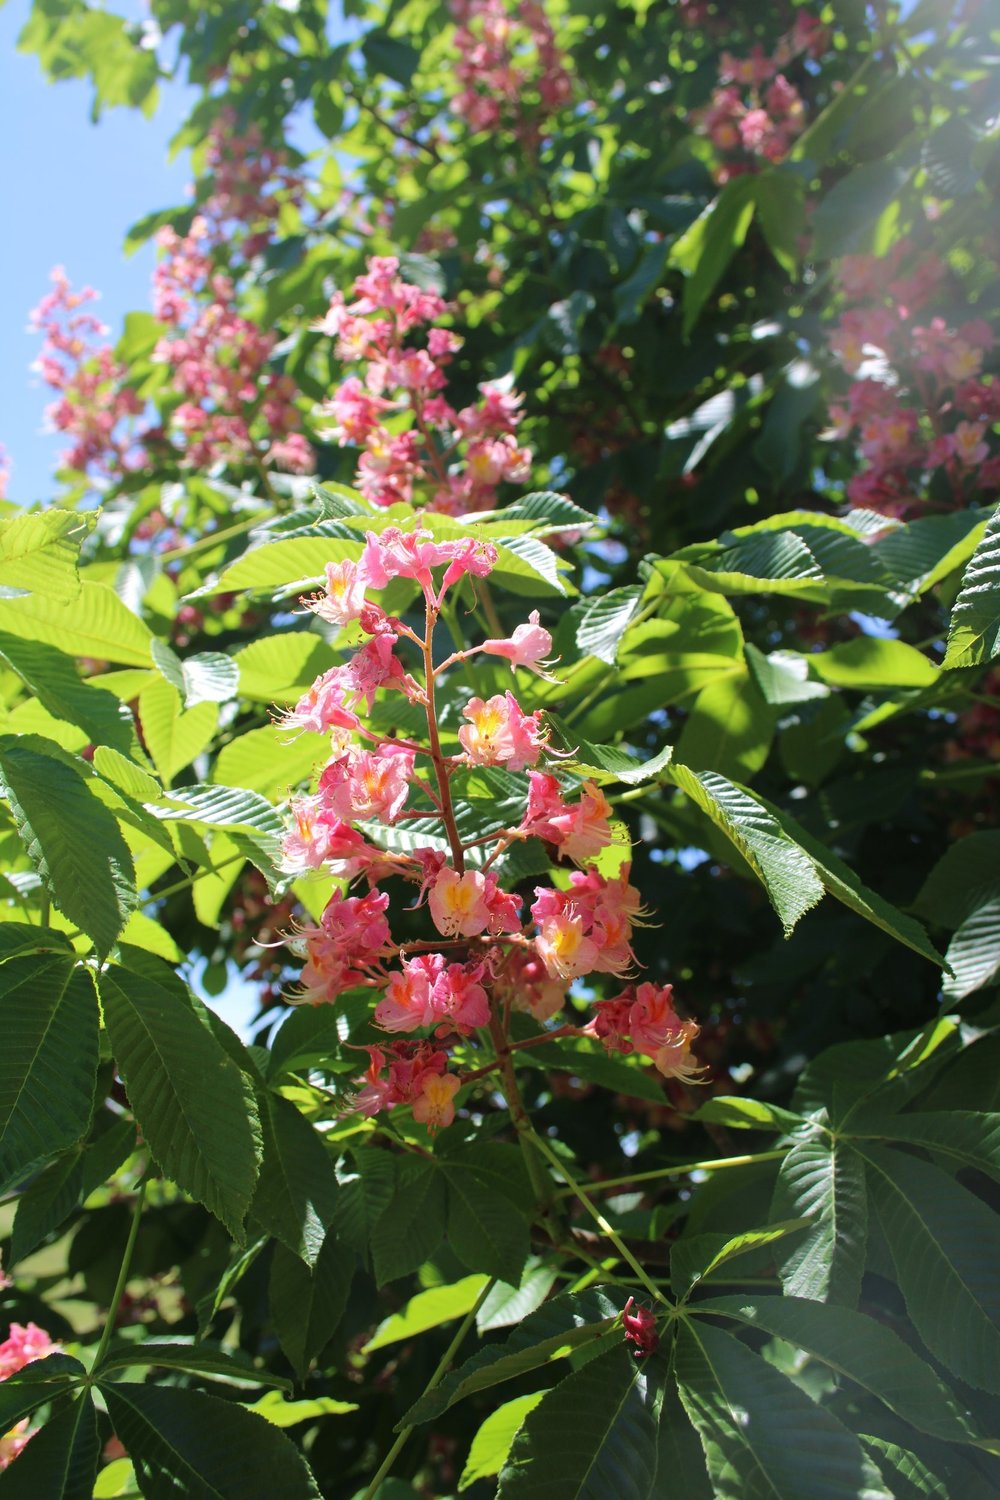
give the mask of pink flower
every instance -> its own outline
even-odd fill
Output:
[[[487,877],[480,872],[471,870],[461,875],[447,865],[439,873],[430,891],[429,904],[432,919],[439,932],[448,937],[477,935],[485,931],[490,923],[489,890]]]
[[[326,580],[326,593],[306,600],[307,606],[321,618],[333,624],[344,625],[360,617],[365,604],[365,583],[356,563],[347,560],[337,563],[328,563],[325,570]]]
[[[502,765],[515,772],[537,763],[543,746],[543,731],[541,711],[526,716],[508,691],[504,696],[496,695],[485,702],[478,698],[471,699],[462,712],[469,723],[459,729],[459,738],[470,764],[485,766]]]
[[[553,775],[531,771],[529,775],[529,798],[526,813],[521,825],[523,830],[555,845],[578,864],[585,863],[611,842],[612,834],[609,821],[610,805],[598,787],[592,782],[583,782],[580,801],[572,806],[564,801],[560,785]]]
[[[14,1323],[10,1325],[7,1338],[0,1345],[0,1380],[5,1380],[31,1363],[59,1351],[59,1346],[52,1341],[47,1333],[32,1321],[25,1325]]]
[[[984,463],[990,454],[988,444],[983,440],[986,428],[985,422],[975,422],[961,421],[956,426],[950,438],[950,448],[955,457],[963,466],[973,467]]]
[[[539,922],[539,934],[536,940],[536,948],[550,976],[567,981],[591,972],[594,968],[599,955],[596,945],[586,934],[587,925],[583,916],[570,907],[560,913],[549,915]]]
[[[320,776],[319,795],[337,816],[344,819],[361,818],[366,820],[377,819],[388,824],[394,823],[405,804],[413,774],[415,753],[407,748],[390,744],[383,744],[376,750],[349,753],[330,762]]]
[[[544,964],[535,953],[517,948],[510,952],[494,983],[494,994],[503,1002],[509,1002],[514,1010],[528,1013],[542,1023],[552,1018],[565,1002],[566,983],[549,977]]]
[[[434,1024],[437,1019],[437,1010],[435,1004],[435,989],[445,969],[445,960],[441,954],[433,953],[418,956],[403,963],[401,971],[392,973],[384,997],[375,1008],[374,1017],[377,1025],[390,1032],[407,1032]]]
[[[535,609],[529,616],[529,621],[516,627],[511,637],[505,640],[489,639],[483,643],[480,649],[485,653],[507,658],[513,666],[524,666],[541,675],[546,675],[542,669],[543,660],[552,651],[552,636],[539,622],[539,612]]]
[[[432,1133],[452,1123],[455,1115],[454,1097],[461,1085],[458,1076],[448,1073],[439,1075],[429,1074],[424,1078],[421,1091],[413,1104],[413,1119],[419,1123],[425,1124]]]
[[[651,983],[642,983],[637,989],[629,1013],[629,1031],[633,1042],[639,1050],[651,1055],[668,1040],[681,1024],[672,1006],[672,986],[658,987]]]
[[[345,706],[345,694],[341,680],[343,668],[332,668],[317,679],[307,693],[303,695],[293,709],[285,713],[280,719],[281,727],[322,733],[331,728],[359,729],[361,724],[356,714]]]

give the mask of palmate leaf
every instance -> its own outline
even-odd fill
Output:
[[[253,1218],[309,1266],[314,1265],[321,1252],[337,1208],[337,1185],[333,1164],[316,1130],[291,1101],[267,1089],[259,1090],[259,1108],[263,1139],[263,1152],[258,1183],[251,1210]]]
[[[782,1161],[772,1204],[772,1217],[779,1222],[802,1217],[812,1220],[809,1228],[778,1258],[785,1295],[852,1306],[857,1302],[865,1263],[868,1217],[864,1164],[849,1147],[826,1138],[796,1143]]]
[[[183,708],[180,692],[164,678],[154,678],[139,692],[138,711],[144,742],[164,784],[169,786],[175,776],[207,748],[213,737],[218,721],[218,705],[203,701],[187,711]]]
[[[1000,883],[996,894],[973,911],[961,924],[953,935],[946,951],[945,959],[952,972],[945,980],[943,992],[946,999],[959,1000],[993,982],[1000,972]]]
[[[76,570],[81,541],[91,527],[88,519],[73,511],[54,508],[43,512],[15,514],[6,519],[0,527],[0,586],[29,590],[60,602],[70,600],[78,594],[81,584]]]
[[[445,1179],[436,1162],[406,1157],[399,1163],[394,1197],[375,1224],[371,1239],[371,1252],[376,1281],[379,1286],[415,1271],[440,1245],[444,1237],[447,1221],[447,1192]]]
[[[40,593],[18,598],[0,600],[0,631],[49,644],[74,656],[83,656],[129,666],[150,667],[152,634],[148,626],[131,611],[107,584],[84,580],[74,598],[59,602]]]
[[[710,772],[697,773],[673,761],[667,772],[668,778],[693,801],[730,840],[764,886],[786,933],[792,930],[800,918],[822,898],[824,888],[812,860],[782,828],[773,814],[749,792],[723,777]]]
[[[79,726],[93,743],[115,746],[127,753],[134,742],[134,729],[129,711],[113,694],[91,685],[80,678],[73,660],[55,647],[41,642],[0,632],[0,654],[30,689],[39,703],[57,718]]]
[[[781,1297],[745,1294],[715,1298],[697,1305],[696,1312],[730,1318],[751,1328],[761,1330],[801,1348],[865,1389],[918,1430],[948,1442],[987,1445],[957,1398],[926,1362],[884,1324],[850,1309],[786,1295]]]
[[[604,1294],[590,1290],[580,1294],[560,1296],[547,1302],[524,1319],[502,1344],[491,1344],[481,1349],[448,1374],[435,1389],[424,1394],[408,1411],[399,1425],[414,1425],[433,1420],[465,1397],[541,1368],[553,1360],[567,1356],[575,1350],[597,1352],[609,1339],[617,1320],[617,1309]]]
[[[522,1273],[529,1253],[528,1222],[508,1196],[496,1190],[492,1182],[481,1177],[476,1171],[473,1157],[467,1166],[445,1162],[444,1167],[448,1188],[448,1210],[447,1231],[449,1243],[461,1262],[472,1270],[486,1273],[508,1283],[517,1284]]]
[[[969,562],[952,612],[947,649],[943,663],[945,669],[975,666],[988,662],[1000,652],[1000,506],[988,521],[982,538]]]
[[[594,656],[613,666],[626,629],[638,611],[643,591],[639,585],[615,589],[584,601],[574,611],[577,617],[576,644],[581,654]]]
[[[803,1219],[769,1225],[765,1228],[746,1231],[736,1235],[713,1233],[682,1235],[670,1248],[671,1288],[679,1298],[686,1298],[695,1287],[710,1279],[714,1272],[742,1256],[756,1253],[801,1230],[809,1222]]]
[[[143,1494],[150,1500],[174,1500],[181,1494],[188,1500],[293,1500],[322,1500],[307,1464],[294,1444],[274,1425],[237,1404],[198,1391],[162,1386],[105,1383],[102,1388],[114,1430],[132,1458]]]
[[[458,1486],[460,1494],[479,1479],[497,1475],[508,1456],[513,1441],[528,1415],[539,1403],[547,1392],[541,1391],[518,1397],[505,1403],[489,1415],[479,1428],[473,1440]]]
[[[936,1166],[904,1153],[857,1143],[872,1174],[872,1194],[912,1322],[929,1349],[958,1377],[978,1388],[1000,1394],[1000,1221],[990,1208]]]
[[[102,1376],[108,1371],[129,1369],[147,1366],[222,1378],[240,1385],[265,1385],[291,1392],[292,1382],[285,1377],[254,1366],[242,1352],[231,1350],[205,1342],[187,1343],[152,1338],[135,1343],[112,1345],[100,1367]]]
[[[702,1440],[716,1500],[893,1500],[877,1471],[852,1434],[784,1375],[724,1331],[689,1319],[678,1331],[675,1368],[682,1402]]]
[[[868,1137],[922,1146],[934,1153],[955,1170],[969,1166],[1000,1181],[1000,1114],[961,1110],[922,1109],[911,1113],[889,1116],[882,1119],[866,1116],[861,1134]]]
[[[111,965],[100,976],[100,992],[113,1053],[141,1131],[162,1171],[221,1220],[237,1240],[243,1241],[243,1222],[256,1184],[261,1146],[253,1093],[240,1069],[197,1015],[169,970],[163,984],[155,982],[145,963],[142,974]]]
[[[355,1265],[355,1256],[329,1231],[315,1263],[311,1268],[279,1242],[274,1248],[269,1281],[269,1309],[275,1332],[283,1350],[301,1381],[313,1359],[318,1356],[336,1330],[347,1306]]]
[[[236,695],[240,682],[240,668],[232,657],[220,652],[198,652],[183,660],[164,642],[154,639],[151,646],[153,660],[163,676],[182,694],[185,708],[190,708],[202,702],[226,702]]]
[[[99,1017],[91,973],[77,967],[73,956],[48,955],[13,958],[0,969],[0,1111],[0,1192],[6,1192],[37,1166],[83,1139],[93,1112],[97,1070]]]
[[[52,1401],[86,1379],[86,1371],[80,1360],[57,1352],[32,1362],[5,1378],[0,1384],[0,1433],[4,1434],[20,1421],[42,1406]]]
[[[655,1387],[645,1363],[632,1359],[621,1341],[552,1388],[528,1416],[515,1438],[500,1474],[496,1500],[608,1500],[650,1500],[657,1482],[657,1431]]]
[[[105,957],[137,901],[133,860],[113,814],[98,800],[70,758],[52,744],[53,755],[41,751],[51,743],[32,736],[32,749],[9,736],[0,737],[0,764],[18,831],[36,871],[61,912],[92,939],[99,957]]]
[[[0,1473],[0,1500],[71,1500],[91,1500],[100,1451],[96,1408],[89,1390],[69,1406],[59,1410],[35,1434],[16,1462]]]
[[[418,1293],[399,1311],[383,1321],[361,1352],[367,1354],[392,1344],[407,1340],[431,1328],[438,1327],[465,1315],[474,1307],[489,1279],[483,1274],[474,1274],[447,1285],[431,1287]]]
[[[1000,830],[991,830],[972,833],[950,845],[929,873],[913,905],[914,911],[930,922],[950,928],[957,928],[985,901],[991,898],[1000,886]]]
[[[38,1175],[19,1197],[12,1232],[8,1264],[14,1264],[30,1254],[99,1186],[107,1181],[121,1166],[135,1147],[136,1131],[133,1121],[115,1118],[105,1108],[98,1117],[102,1128],[92,1130],[90,1139],[83,1148],[71,1149]]]

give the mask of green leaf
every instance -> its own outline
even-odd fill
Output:
[[[804,1219],[796,1219],[784,1224],[773,1224],[763,1229],[747,1231],[735,1236],[711,1233],[683,1236],[672,1245],[670,1259],[672,1287],[678,1298],[685,1298],[694,1287],[709,1279],[715,1270],[746,1254],[753,1254],[802,1229],[808,1221]]]
[[[823,894],[823,887],[812,859],[799,845],[799,841],[786,833],[775,815],[746,790],[711,772],[697,773],[673,761],[667,775],[710,819],[730,840],[764,886],[787,935],[805,913],[818,903]]]
[[[862,1433],[860,1442],[892,1485],[895,1500],[950,1500],[948,1488],[944,1481],[937,1478],[923,1461],[910,1451],[897,1445]]]
[[[777,715],[747,670],[705,686],[695,698],[675,749],[678,759],[693,771],[714,771],[721,775],[749,777],[764,765],[772,742]]]
[[[99,1015],[90,972],[77,968],[73,956],[24,957],[9,960],[0,971],[0,1118],[0,1192],[6,1192],[51,1157],[80,1141],[87,1133],[93,1112],[97,1070]]]
[[[727,184],[696,220],[674,243],[669,260],[686,275],[683,302],[683,338],[687,339],[702,310],[747,234],[755,209],[755,183],[751,177],[738,177]]]
[[[163,821],[176,821],[240,831],[253,835],[253,841],[267,856],[277,856],[284,830],[281,817],[267,799],[258,793],[237,787],[224,786],[212,783],[186,786],[167,793],[159,805],[148,804],[148,809]]]
[[[113,965],[100,975],[100,992],[112,1048],[131,1105],[150,1150],[163,1172],[223,1222],[237,1240],[243,1241],[243,1224],[257,1180],[260,1140],[252,1092],[243,1074],[198,1016],[189,997],[186,1005],[177,985],[159,984],[148,975]]]
[[[461,1262],[471,1270],[485,1273],[513,1285],[520,1280],[529,1252],[528,1220],[517,1209],[508,1196],[499,1194],[491,1181],[480,1179],[471,1156],[468,1167],[455,1165],[446,1161],[443,1167],[448,1186],[448,1207],[447,1230],[449,1243]]]
[[[487,1345],[446,1375],[437,1388],[422,1395],[398,1425],[415,1425],[435,1419],[465,1397],[543,1367],[554,1359],[566,1357],[575,1350],[590,1350],[612,1334],[618,1321],[618,1312],[603,1294],[591,1291],[576,1295],[564,1295],[544,1304],[517,1326],[504,1344]]]
[[[420,63],[420,53],[411,45],[395,38],[382,30],[368,32],[363,42],[362,49],[371,76],[380,73],[404,85],[409,85]]]
[[[180,694],[172,684],[161,678],[152,680],[139,694],[138,711],[144,742],[164,784],[169,786],[175,776],[208,747],[214,735],[218,722],[218,707],[213,703],[202,703],[186,711],[182,709]]]
[[[321,1396],[299,1400],[287,1400],[278,1392],[272,1391],[267,1393],[247,1409],[279,1428],[283,1429],[330,1415],[342,1415],[359,1410],[358,1404]]]
[[[360,532],[356,541],[330,537],[295,537],[273,541],[253,548],[225,568],[215,580],[199,589],[193,597],[240,591],[288,593],[299,587],[303,592],[323,579],[326,563],[348,560],[358,561],[364,544]]]
[[[610,665],[615,664],[626,629],[638,612],[643,590],[639,585],[616,588],[582,602],[574,611],[577,619],[576,644],[581,654],[594,656]]]
[[[67,1408],[52,1416],[34,1436],[15,1462],[0,1473],[0,1500],[70,1500],[91,1500],[100,1451],[97,1416],[92,1396],[88,1391]]]
[[[805,228],[804,179],[795,172],[770,169],[757,174],[754,183],[754,195],[759,225],[770,250],[781,267],[792,279],[797,275],[801,236]]]
[[[825,1137],[796,1143],[782,1161],[772,1203],[772,1217],[779,1221],[805,1217],[813,1221],[808,1232],[791,1246],[779,1262],[782,1282],[786,1295],[853,1306],[858,1300],[866,1253],[868,1216],[864,1169],[860,1158],[846,1146]]]
[[[16,514],[5,519],[0,527],[0,586],[25,589],[61,603],[71,600],[80,592],[80,580],[76,570],[81,541],[89,529],[88,519],[72,511],[53,508],[42,512]]]
[[[206,1342],[188,1343],[152,1338],[138,1342],[113,1344],[100,1367],[101,1378],[107,1371],[132,1369],[147,1366],[217,1377],[242,1385],[267,1385],[288,1391],[292,1390],[292,1382],[286,1378],[255,1366],[242,1352],[211,1345]]]
[[[192,1390],[161,1386],[107,1383],[102,1388],[115,1432],[132,1458],[143,1494],[150,1500],[174,1500],[182,1493],[187,1500],[291,1500],[322,1500],[305,1461],[295,1446],[277,1427],[233,1402]]]
[[[258,638],[237,652],[233,660],[238,665],[240,696],[259,702],[294,703],[324,671],[336,664],[337,657],[324,640],[316,634],[300,631]]]
[[[810,659],[788,651],[776,651],[766,655],[748,642],[745,647],[745,656],[748,667],[766,703],[778,708],[828,696],[828,690],[824,684],[813,681],[808,677]]]
[[[491,515],[505,524],[515,520],[526,520],[532,522],[539,530],[547,532],[556,530],[585,531],[593,528],[596,523],[595,516],[574,503],[564,494],[551,491],[535,491],[525,495]]]
[[[1000,506],[987,523],[984,534],[967,566],[952,613],[946,654],[942,665],[946,669],[974,666],[988,662],[1000,652]]]
[[[911,175],[918,161],[918,151],[904,147],[901,153],[857,165],[838,181],[824,196],[812,216],[813,254],[817,259],[828,260],[864,246],[863,241],[867,233]]]
[[[528,1415],[539,1403],[548,1392],[541,1391],[518,1397],[503,1404],[488,1416],[474,1436],[458,1485],[460,1493],[479,1479],[497,1475],[507,1459],[514,1439]]]
[[[488,1281],[487,1275],[469,1275],[450,1285],[436,1286],[418,1293],[397,1313],[384,1320],[361,1352],[369,1354],[383,1347],[412,1338],[418,1334],[463,1316],[472,1310]]]
[[[323,1248],[326,1232],[336,1213],[337,1185],[333,1165],[317,1131],[292,1102],[266,1089],[260,1091],[259,1104],[264,1147],[257,1190],[252,1203],[252,1217],[309,1266],[314,1266]]]
[[[49,644],[69,654],[133,666],[150,667],[152,634],[147,626],[129,610],[111,587],[101,583],[84,581],[74,598],[64,601],[51,599],[40,593],[18,598],[0,600],[0,631]]]
[[[315,768],[329,757],[329,738],[317,734],[305,733],[290,741],[285,733],[274,725],[248,731],[232,740],[220,750],[214,769],[214,778],[223,783],[267,794],[281,793],[310,778]]]
[[[92,761],[95,771],[107,782],[136,802],[153,800],[162,795],[162,789],[152,775],[125,755],[106,745],[101,744],[96,747]]]
[[[271,1317],[280,1345],[300,1380],[304,1379],[310,1365],[333,1336],[347,1307],[355,1264],[354,1257],[339,1241],[331,1230],[326,1236],[312,1269],[302,1259],[279,1242],[274,1247],[269,1280],[269,1305]]]
[[[541,1043],[521,1053],[519,1065],[547,1071],[554,1070],[568,1073],[630,1098],[644,1099],[661,1105],[665,1099],[663,1079],[657,1074],[653,1075],[633,1060],[608,1054],[600,1043],[586,1039],[563,1039],[557,1042]]]
[[[154,662],[165,679],[173,685],[183,697],[184,707],[189,709],[203,702],[225,702],[235,697],[240,685],[240,670],[236,661],[226,654],[217,652],[204,652],[193,654],[182,661],[165,642],[155,639],[151,643],[151,651]]]
[[[910,1425],[943,1441],[981,1445],[997,1452],[1000,1442],[984,1442],[959,1400],[920,1356],[884,1323],[849,1309],[792,1297],[765,1297],[747,1294],[717,1298],[698,1304],[697,1312],[727,1317],[782,1339],[805,1351],[875,1396]]]
[[[946,951],[945,961],[953,973],[945,981],[943,988],[944,997],[949,1000],[960,1000],[993,982],[1000,973],[1000,883],[993,898],[976,908],[955,931]]]
[[[568,586],[560,568],[558,555],[537,537],[528,535],[516,535],[495,539],[498,557],[489,577],[510,593],[531,598],[541,595],[564,595],[577,591]]]
[[[33,1361],[0,1381],[0,1432],[5,1434],[22,1419],[29,1416],[39,1407],[52,1401],[86,1379],[86,1370],[78,1359],[57,1352]]]
[[[953,929],[958,927],[981,905],[992,897],[1000,884],[1000,831],[991,830],[972,833],[951,844],[929,873],[913,905],[915,911],[930,922]]]
[[[19,1197],[12,1232],[8,1264],[14,1264],[30,1255],[53,1230],[57,1229],[85,1198],[117,1171],[135,1147],[136,1131],[132,1121],[112,1118],[104,1109],[105,1128],[88,1142],[84,1148],[70,1151],[41,1172]]]
[[[73,953],[72,943],[64,933],[52,928],[11,921],[0,923],[0,964],[27,953],[57,953],[63,955]]]
[[[805,1123],[803,1116],[758,1099],[729,1096],[716,1096],[703,1103],[691,1118],[699,1122],[719,1124],[729,1128],[769,1130],[785,1133],[801,1128]]]
[[[920,688],[933,685],[938,680],[938,669],[922,652],[900,640],[862,636],[808,656],[809,665],[823,681],[832,686],[857,690]]]
[[[555,1496],[560,1500],[650,1500],[657,1484],[657,1427],[653,1387],[642,1362],[632,1359],[623,1341],[577,1370],[547,1393],[526,1419],[514,1440],[500,1476],[496,1500],[535,1500]]]
[[[407,1158],[399,1163],[396,1189],[393,1198],[376,1223],[371,1240],[371,1251],[377,1285],[381,1286],[419,1268],[441,1244],[446,1229],[447,1195],[445,1179],[436,1162]]]
[[[20,837],[40,878],[61,912],[92,939],[99,957],[106,956],[137,901],[133,861],[112,813],[98,801],[70,760],[59,753],[49,756],[5,736],[0,739],[0,764]],[[32,742],[38,746],[47,743],[35,737]]]
[[[726,1332],[688,1319],[677,1332],[676,1372],[682,1401],[700,1435],[717,1500],[851,1500],[893,1500],[853,1435],[790,1380]]]
[[[539,1263],[532,1256],[517,1287],[496,1281],[476,1315],[477,1330],[481,1333],[518,1324],[542,1304],[556,1281],[556,1267]]]
[[[57,718],[79,726],[93,743],[114,745],[127,752],[134,743],[134,730],[130,713],[113,694],[89,684],[80,678],[72,659],[54,647],[37,641],[0,632],[0,654],[31,690],[40,705]]]
[[[864,885],[856,874],[818,839],[808,832],[789,814],[761,799],[762,803],[788,835],[810,859],[826,890],[846,906],[937,966],[943,966],[944,960],[927,938],[922,926]]]
[[[956,1170],[967,1165],[1000,1181],[1000,1114],[961,1110],[922,1109],[916,1112],[882,1117],[865,1116],[861,1137],[919,1145],[933,1152]]]
[[[1000,1225],[993,1210],[935,1166],[904,1153],[858,1143],[872,1174],[872,1193],[911,1320],[931,1352],[964,1381],[980,1389],[1000,1393]]]

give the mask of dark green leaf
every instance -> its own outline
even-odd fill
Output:
[[[131,1456],[144,1496],[154,1500],[226,1500],[322,1500],[314,1480],[298,1449],[277,1427],[235,1403],[192,1390],[129,1384],[105,1384],[102,1388],[115,1432]]]
[[[812,1221],[810,1228],[793,1242],[779,1260],[782,1282],[786,1295],[852,1306],[857,1302],[865,1261],[868,1217],[864,1167],[859,1157],[849,1148],[826,1137],[796,1143],[782,1161],[772,1206],[772,1217],[778,1221],[806,1217]]]
[[[653,1391],[643,1363],[631,1358],[623,1342],[569,1375],[544,1397],[526,1419],[514,1441],[499,1478],[497,1500],[606,1500],[649,1500],[657,1480],[657,1428]]]
[[[911,1320],[932,1353],[969,1385],[1000,1394],[1000,1223],[992,1210],[938,1168],[901,1152],[859,1144],[872,1173],[873,1196]]]
[[[260,1141],[252,1090],[240,1070],[198,1016],[189,998],[179,993],[171,973],[166,985],[122,967],[110,966],[100,977],[101,998],[114,1055],[142,1133],[162,1171],[217,1216],[239,1241],[257,1177]]]
[[[380,1286],[419,1268],[441,1244],[445,1234],[447,1219],[447,1196],[445,1179],[437,1163],[408,1158],[399,1163],[395,1194],[375,1225],[370,1244],[376,1280]]]
[[[112,813],[97,799],[75,768],[57,755],[41,754],[6,736],[0,739],[0,763],[18,830],[34,866],[59,909],[92,939],[100,957],[106,956],[137,901],[133,860]]]
[[[341,1245],[332,1231],[327,1235],[312,1269],[280,1243],[275,1245],[269,1280],[269,1303],[271,1318],[281,1347],[300,1380],[304,1379],[310,1363],[320,1353],[335,1331],[346,1309],[355,1265],[354,1256]]]
[[[333,1165],[317,1131],[290,1101],[264,1088],[259,1095],[260,1118],[263,1136],[263,1154],[258,1185],[251,1209],[253,1218],[310,1267],[316,1263],[337,1209],[337,1185]]]
[[[0,1500],[75,1500],[91,1500],[100,1451],[97,1418],[92,1396],[87,1391],[71,1405],[52,1416],[33,1437],[16,1461],[0,1474]]]
[[[676,1370],[681,1399],[702,1440],[717,1500],[893,1500],[854,1436],[791,1381],[728,1334],[708,1325],[688,1321],[678,1330]]]
[[[5,1378],[0,1384],[0,1433],[6,1433],[21,1420],[81,1382],[86,1376],[85,1368],[77,1359],[57,1352],[32,1362]]]
[[[943,664],[946,669],[979,665],[989,661],[1000,652],[1000,506],[988,522],[983,536],[967,566],[960,591],[953,608],[947,649]]]
[[[24,957],[12,959],[0,970],[0,1112],[0,1193],[23,1180],[32,1169],[83,1139],[93,1114],[98,1058],[99,1013],[91,975],[68,956]]]

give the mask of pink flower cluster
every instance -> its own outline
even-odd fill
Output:
[[[369,1047],[370,1065],[356,1103],[367,1113],[408,1104],[417,1120],[435,1129],[451,1122],[462,1078],[448,1068],[449,1046],[489,1031],[494,1047],[507,1046],[506,1023],[514,1007],[547,1022],[560,1008],[570,981],[591,974],[626,975],[633,967],[632,928],[644,915],[626,864],[613,878],[594,869],[594,860],[612,843],[611,807],[597,785],[584,781],[575,797],[555,769],[535,768],[548,751],[541,712],[525,713],[512,692],[468,700],[450,748],[443,748],[434,694],[441,677],[478,652],[536,672],[553,645],[536,612],[506,638],[490,638],[439,660],[433,651],[433,630],[450,587],[488,575],[496,560],[496,548],[475,538],[436,540],[428,530],[368,532],[359,557],[327,565],[325,591],[306,603],[330,623],[359,626],[364,640],[347,661],[325,673],[284,717],[286,727],[330,734],[332,755],[319,774],[316,792],[295,798],[284,846],[285,866],[291,873],[322,869],[348,882],[364,878],[366,894],[335,890],[317,922],[300,928],[287,941],[305,960],[292,1003],[334,1003],[349,990],[374,990],[373,1022],[392,1037],[424,1030],[434,1038]],[[465,841],[459,833],[453,796],[456,774],[493,765],[526,774],[524,814],[513,824]],[[503,884],[503,857],[526,839],[541,840],[552,857],[572,864],[558,886],[537,886],[529,913],[521,897]],[[427,737],[424,743],[379,735],[364,722],[380,692],[399,689],[426,711]],[[388,882],[392,877],[417,888],[411,911],[426,907],[430,936],[400,943],[392,937]],[[372,595],[398,577],[413,578],[425,596],[425,634],[389,615]],[[440,823],[441,832],[393,853],[379,847],[379,832],[413,818]],[[655,1048],[663,1072],[671,1039],[665,1032]],[[417,656],[410,671],[402,652]],[[698,1028],[683,1022],[689,1041]]]
[[[523,144],[536,145],[540,124],[572,100],[573,80],[543,5],[536,0],[451,0],[451,11],[457,25],[453,43],[459,54],[454,73],[461,89],[451,101],[452,113],[475,131],[493,130],[504,124],[512,125]]]
[[[459,515],[494,507],[501,483],[520,483],[529,476],[531,455],[515,441],[522,399],[499,383],[483,384],[478,402],[457,411],[446,399],[447,368],[463,342],[456,333],[435,325],[449,309],[440,295],[409,283],[400,276],[396,257],[373,257],[353,285],[351,303],[336,293],[318,329],[336,339],[335,353],[342,362],[359,366],[361,373],[348,375],[319,413],[332,424],[320,435],[361,450],[355,482],[367,499],[385,507],[401,501],[425,503],[429,509]],[[420,346],[411,341],[417,332],[424,333]]]
[[[637,986],[630,986],[616,998],[595,1004],[597,1014],[592,1024],[593,1034],[602,1040],[607,1049],[626,1054],[637,1052],[651,1057],[657,1069],[664,1077],[680,1079],[685,1082],[697,1082],[703,1071],[692,1057],[691,1048],[701,1029],[692,1020],[682,1020],[673,1009],[672,986],[658,987],[649,982]]]
[[[715,172],[720,183],[755,170],[759,161],[774,163],[782,161],[806,123],[805,104],[798,89],[781,71],[801,56],[815,58],[822,55],[829,43],[828,31],[816,18],[799,10],[792,30],[781,39],[773,55],[768,56],[758,43],[745,58],[723,51],[719,66],[719,86],[714,90],[709,104],[695,114],[695,128],[710,139],[723,159]]]
[[[169,443],[175,459],[186,467],[263,462],[291,472],[311,472],[313,451],[300,432],[294,381],[269,367],[278,335],[262,331],[238,311],[239,291],[232,275],[218,268],[221,249],[230,268],[246,262],[269,242],[282,203],[301,199],[302,181],[286,168],[281,154],[263,148],[256,126],[238,135],[234,115],[227,111],[213,127],[208,140],[208,163],[214,174],[213,190],[184,236],[165,226],[155,238],[162,255],[153,274],[152,311],[165,330],[152,356],[170,369],[165,426],[149,421],[144,400],[129,383],[129,370],[106,341],[107,329],[84,307],[98,296],[90,287],[74,293],[61,267],[52,271],[53,288],[30,316],[46,340],[36,367],[59,398],[46,411],[53,426],[74,438],[64,460],[74,469],[108,478],[142,466],[148,448]]]
[[[934,300],[947,290],[950,270],[933,254],[914,260],[912,243],[901,239],[885,257],[848,256],[839,263],[840,282],[848,303],[831,335],[831,348],[842,369],[853,378],[844,401],[831,407],[832,437],[853,437],[864,465],[846,486],[852,504],[897,518],[918,512],[928,487],[937,488],[939,503],[965,505],[983,491],[993,495],[1000,486],[1000,456],[992,429],[1000,417],[1000,382],[983,378],[984,357],[996,341],[990,325],[980,318],[954,323],[931,311]]]
[[[0,1343],[0,1382],[7,1379],[31,1363],[59,1351],[57,1346],[41,1328],[30,1322],[26,1325],[10,1324],[7,1338]],[[14,1460],[30,1440],[32,1435],[26,1418],[5,1433],[0,1432],[0,1473]]]
[[[108,328],[86,307],[98,299],[99,292],[88,286],[74,292],[63,268],[57,265],[51,273],[52,287],[29,316],[32,328],[45,336],[41,352],[33,367],[58,397],[45,409],[48,422],[72,440],[72,446],[63,453],[63,461],[69,468],[106,477],[140,466],[144,453],[135,419],[142,414],[144,403],[126,383],[127,369],[107,341]]]

